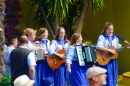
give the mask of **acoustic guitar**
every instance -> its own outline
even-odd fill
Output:
[[[130,45],[127,45],[127,46],[120,48],[116,50],[115,47],[111,46],[107,49],[111,49],[117,51],[115,52],[117,53],[113,54],[112,53],[99,50],[96,51],[97,62],[101,65],[107,65],[111,59],[116,59],[118,56],[118,52],[126,49],[129,49],[130,47],[129,48]]]
[[[52,69],[58,69],[62,64],[63,63],[66,61],[65,58],[63,59],[57,56],[52,56],[48,55],[47,57],[47,61],[49,65]],[[65,56],[66,52],[63,48],[62,50],[60,50],[56,53],[63,54],[64,54]]]

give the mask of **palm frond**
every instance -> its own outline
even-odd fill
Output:
[[[50,10],[53,14],[54,15],[59,15],[61,20],[65,19],[68,13],[69,9],[72,4],[76,2],[76,0],[47,0],[47,3],[50,4],[51,8]],[[53,3],[55,4],[52,4]],[[50,12],[50,14],[51,14],[51,13]]]
[[[96,10],[103,9],[103,8],[105,5],[104,6],[104,1],[109,1],[107,0],[92,0],[92,9],[94,12],[95,14]]]

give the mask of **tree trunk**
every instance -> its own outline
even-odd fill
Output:
[[[59,27],[59,23],[60,19],[59,21],[59,15],[56,15],[55,24],[55,33]]]
[[[0,75],[0,81],[2,79],[3,75],[2,75],[3,73],[5,77],[5,71],[1,71],[5,69],[4,60],[3,62],[4,58],[3,52],[5,48],[4,41],[5,43],[5,38],[4,33],[5,35],[4,30],[4,26],[5,28],[4,23],[4,21],[5,17],[4,19],[5,15],[5,6],[6,8],[4,1],[5,0],[1,0],[0,3],[0,67],[1,65],[0,72],[1,70]]]
[[[4,29],[5,25],[4,24],[5,14],[5,10],[6,4],[5,6],[4,0],[1,0],[0,3],[0,28]]]
[[[40,6],[42,14],[48,27],[52,37],[54,40],[54,33],[47,19],[44,11],[42,7],[42,3],[41,6]]]
[[[85,14],[87,10],[90,0],[86,0],[86,2],[84,4],[83,11],[82,9],[81,15],[78,22],[75,32],[80,33],[82,32],[83,25],[85,16]]]
[[[71,37],[71,29],[67,21],[64,23],[64,27],[67,33],[66,34],[68,39],[72,38]]]

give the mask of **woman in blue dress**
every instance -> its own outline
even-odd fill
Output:
[[[104,26],[102,33],[98,38],[97,44],[96,47],[99,51],[100,50],[109,52],[113,54],[117,53],[116,52],[115,50],[109,49],[107,49],[111,46],[116,47],[114,48],[118,49],[122,46],[119,44],[119,38],[115,35],[113,33],[113,29],[114,31],[113,26],[111,23],[107,22],[106,23]],[[118,66],[117,59],[112,59],[108,64],[104,66],[100,65],[102,67],[106,69],[107,69],[107,74],[106,72],[107,78],[107,84],[104,86],[116,86],[117,84],[118,70]]]
[[[78,56],[77,55],[76,48],[74,47],[81,45],[79,46],[84,46],[84,44],[82,44],[82,38],[81,34],[75,33],[74,33],[71,38],[69,47],[68,47],[66,55],[66,61],[68,70],[70,73],[70,86],[89,86],[89,83],[87,78],[86,77],[86,72],[89,66],[80,66],[78,60]]]
[[[46,60],[50,45],[50,40],[47,39],[49,34],[48,35],[48,30],[45,28],[40,28],[38,33],[39,37],[37,41],[34,43],[38,44],[37,43],[39,44],[43,44],[45,51],[45,58],[42,60],[37,61],[36,64],[37,62],[36,69],[36,78],[35,76],[36,85],[34,86],[53,86],[54,82],[54,76],[53,71],[49,66]]]
[[[63,27],[59,27],[57,31],[57,33],[54,40],[52,40],[52,42],[50,46],[50,55],[55,55],[62,59],[63,58],[65,58],[65,55],[57,53],[58,51],[63,49],[66,50],[68,46],[68,43],[66,35],[65,30]],[[69,75],[67,71],[67,68],[66,63],[63,63],[60,67],[60,68],[54,70],[54,86],[67,86],[68,77]]]

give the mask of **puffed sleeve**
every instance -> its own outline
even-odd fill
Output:
[[[30,51],[35,52],[35,47],[29,40],[28,42],[28,46],[29,50],[32,50]]]
[[[45,46],[47,51],[47,52],[44,53],[48,53],[50,56],[50,40],[47,39],[48,43],[47,41],[47,46]]]
[[[53,39],[49,49],[49,54],[51,55],[55,52],[56,46],[56,41],[54,40]]]
[[[121,46],[121,44],[119,44],[119,40],[117,38],[116,41],[117,39],[116,49],[119,49]]]
[[[103,47],[103,42],[104,38],[101,34],[98,38],[98,39],[97,43],[96,48],[99,47]]]
[[[66,63],[72,64],[72,60],[74,55],[74,51],[75,47],[71,46],[70,45],[67,49],[66,56]]]

